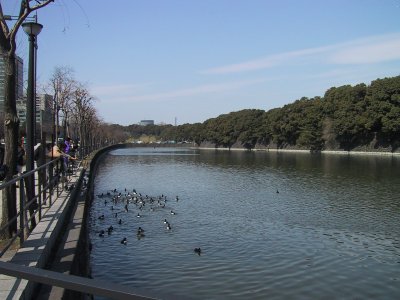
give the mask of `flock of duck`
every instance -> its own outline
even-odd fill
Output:
[[[104,207],[109,210],[111,210],[111,218],[113,223],[121,225],[124,221],[122,216],[130,211],[135,211],[136,217],[140,219],[143,215],[143,212],[148,211],[153,212],[157,210],[163,210],[168,209],[171,216],[177,215],[175,211],[171,209],[166,205],[170,200],[163,194],[155,197],[147,195],[143,195],[135,190],[129,191],[125,188],[123,192],[116,189],[110,190],[97,195],[97,198],[104,199]],[[114,229],[113,225],[109,225],[108,227],[97,232],[99,237],[103,238],[106,234],[110,235]],[[139,240],[145,236],[145,231],[140,225],[136,231],[136,235]],[[166,231],[172,231],[172,225],[165,217],[163,221]],[[110,217],[108,212],[107,219],[105,214],[101,214],[96,218],[101,222],[103,222]],[[201,256],[201,248],[194,248],[193,252]],[[126,237],[123,237],[119,243],[126,245],[128,241]],[[179,201],[179,197],[177,195],[173,201],[177,202]],[[122,205],[124,209],[121,209]],[[108,223],[110,223],[108,219]]]

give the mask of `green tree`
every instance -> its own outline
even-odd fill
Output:
[[[342,149],[349,150],[360,144],[366,143],[367,140],[371,138],[368,130],[366,127],[366,109],[367,103],[365,102],[366,88],[366,84],[360,84],[353,87],[348,85],[337,88],[331,88],[326,92],[324,97],[325,105],[324,109],[326,114],[333,119],[333,126],[336,134],[336,138]]]
[[[391,146],[393,151],[399,147],[400,131],[400,120],[399,116],[400,102],[400,76],[397,77],[380,79],[373,81],[367,90],[366,101],[368,105],[367,110],[367,127],[376,134],[378,141],[378,145]]]

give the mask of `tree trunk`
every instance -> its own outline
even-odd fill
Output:
[[[5,70],[6,74],[5,79],[5,91],[4,110],[5,114],[4,119],[5,149],[5,156],[4,163],[8,168],[7,174],[4,181],[6,182],[12,179],[13,175],[17,173],[16,167],[19,121],[17,114],[16,105],[16,65],[15,54],[11,54],[7,53],[5,56]],[[16,190],[15,185],[11,185],[3,190],[1,220],[1,226],[5,225],[10,220],[17,215],[16,196]],[[16,232],[17,226],[17,221],[14,221],[8,229],[8,231],[2,234],[1,238],[11,237],[12,233]]]

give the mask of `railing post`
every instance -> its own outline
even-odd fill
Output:
[[[60,172],[61,174],[60,163],[60,158],[58,158],[56,164],[56,195],[58,198],[59,194],[59,186],[61,179]]]
[[[39,222],[42,218],[42,187],[41,182],[42,176],[40,176],[39,172],[41,172],[41,169],[38,173],[39,182],[38,183],[38,203],[39,201],[38,205],[39,213],[38,211],[39,215]]]
[[[19,197],[20,203],[20,244],[21,246],[24,242],[25,238],[25,203],[24,184],[24,180],[21,176],[20,182],[19,180],[20,193]]]
[[[54,178],[53,174],[54,168],[53,162],[51,162],[48,167],[49,167],[49,206],[53,205],[52,204],[52,197],[54,188],[53,183]]]

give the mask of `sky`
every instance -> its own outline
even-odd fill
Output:
[[[156,123],[179,124],[201,122],[219,115],[248,108],[267,110],[283,106],[303,97],[323,96],[329,87],[364,83],[368,84],[375,79],[400,75],[400,0],[139,0],[57,0],[38,12],[38,20],[44,27],[38,38],[37,82],[41,87],[47,84],[56,67],[68,67],[74,69],[74,78],[85,84],[95,99],[94,105],[103,122],[125,125],[136,124],[141,120],[150,119]],[[21,29],[18,35],[17,52],[28,66],[28,39]],[[0,0],[5,14],[18,14],[18,0]]]

